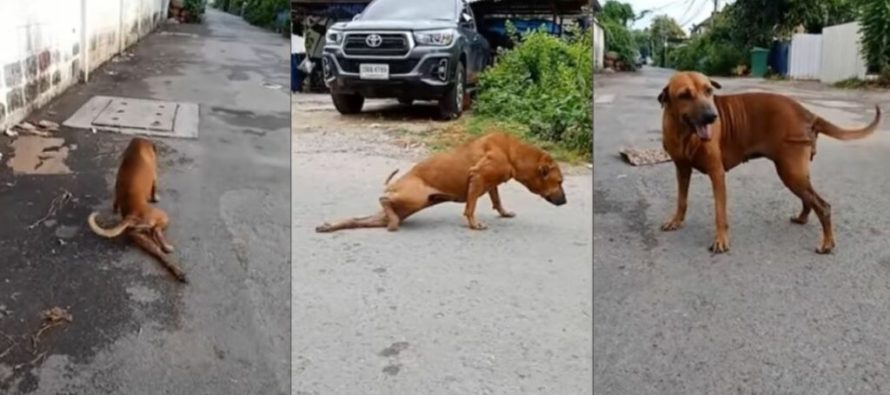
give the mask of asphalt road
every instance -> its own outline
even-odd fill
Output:
[[[288,41],[281,36],[249,26],[242,19],[208,9],[204,25],[166,25],[134,46],[125,61],[109,63],[93,73],[90,82],[72,87],[58,99],[34,114],[34,118],[62,121],[95,94],[191,102],[201,104],[199,140],[158,138],[161,206],[173,221],[167,235],[192,283],[179,285],[156,263],[128,243],[98,238],[85,225],[90,210],[111,211],[111,190],[120,155],[130,137],[64,128],[59,132],[70,173],[53,175],[15,175],[7,165],[0,166],[0,318],[0,394],[287,394],[289,383],[289,168]],[[43,332],[36,347],[29,340],[41,327],[40,311],[58,306],[73,314],[73,322]],[[66,191],[73,195],[48,221],[29,227],[50,210],[52,200]],[[5,160],[15,156],[10,147],[16,142],[5,136],[0,141]]]
[[[487,200],[481,203],[476,215],[490,226],[485,232],[470,231],[465,225],[460,204],[444,204],[414,215],[395,234],[382,229],[349,230],[330,234],[315,234],[314,227],[329,219],[375,213],[385,177],[396,167],[405,171],[428,152],[401,140],[408,133],[433,133],[444,125],[429,120],[431,107],[405,108],[379,102],[370,103],[372,110],[360,117],[341,117],[333,110],[329,97],[321,95],[295,95],[293,125],[293,254],[293,381],[295,394],[415,395],[420,394],[591,394],[591,196],[591,172],[586,168],[571,170],[565,184],[569,204],[557,208],[512,182],[500,190],[505,207],[517,213],[516,219],[497,219]]]
[[[831,205],[838,246],[832,255],[821,256],[814,253],[821,229],[814,215],[807,226],[792,225],[788,219],[800,209],[800,201],[784,188],[768,159],[753,160],[727,174],[731,252],[713,257],[707,250],[714,236],[713,201],[709,180],[699,173],[693,176],[687,220],[682,230],[664,234],[658,228],[673,212],[677,187],[672,163],[633,168],[619,160],[617,152],[623,146],[660,147],[660,110],[656,98],[671,72],[647,68],[641,73],[596,76],[594,182],[594,389],[596,394],[809,394],[885,394],[890,392],[890,304],[889,199],[890,137],[887,123],[870,139],[844,143],[822,136],[812,169],[813,186]],[[786,93],[799,99],[813,111],[842,126],[862,126],[874,116],[873,104],[886,103],[890,93],[839,91],[813,83],[761,82],[754,80],[720,79],[725,93],[756,89]]]

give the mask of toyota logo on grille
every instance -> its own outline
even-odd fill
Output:
[[[379,47],[382,43],[382,41],[383,41],[381,36],[377,34],[371,34],[366,37],[366,43],[368,47],[375,48]]]

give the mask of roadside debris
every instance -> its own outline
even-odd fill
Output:
[[[12,128],[7,128],[5,132],[6,135],[12,137],[16,137],[23,133],[33,135],[44,137],[52,136],[50,132],[57,132],[60,126],[56,123],[48,120],[42,120],[37,123],[37,126],[30,122],[22,122],[16,125]]]
[[[74,317],[66,310],[60,307],[56,306],[41,313],[44,323],[31,338],[32,342],[32,347],[35,353],[38,348],[40,337],[45,331],[57,326],[72,322]],[[32,363],[40,359],[39,355]]]
[[[6,135],[11,137],[15,137],[18,136],[18,132],[10,128],[7,128],[5,132]]]
[[[267,82],[263,84],[263,86],[269,89],[281,89],[283,85],[272,83]]]
[[[68,191],[63,189],[63,193],[58,196],[52,200],[50,207],[46,215],[42,218],[32,224],[28,226],[28,230],[33,229],[37,226],[49,219],[70,200],[74,196]]]
[[[624,148],[619,151],[620,155],[625,161],[634,166],[651,165],[671,161],[671,159],[667,153],[661,148],[640,149],[636,148]]]
[[[38,125],[42,128],[49,131],[53,131],[54,132],[59,130],[60,125],[57,123],[52,121],[46,120],[42,120],[38,122]]]

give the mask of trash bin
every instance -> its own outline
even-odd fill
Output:
[[[767,69],[767,61],[769,50],[763,48],[755,47],[751,50],[751,77],[764,77],[766,73]]]

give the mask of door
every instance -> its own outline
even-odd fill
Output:
[[[487,59],[489,55],[489,44],[478,32],[475,17],[471,9],[467,3],[462,2],[462,9],[459,17],[462,33],[467,39],[469,46],[469,53],[467,53],[467,80],[471,85],[476,83],[482,70],[488,62]]]

